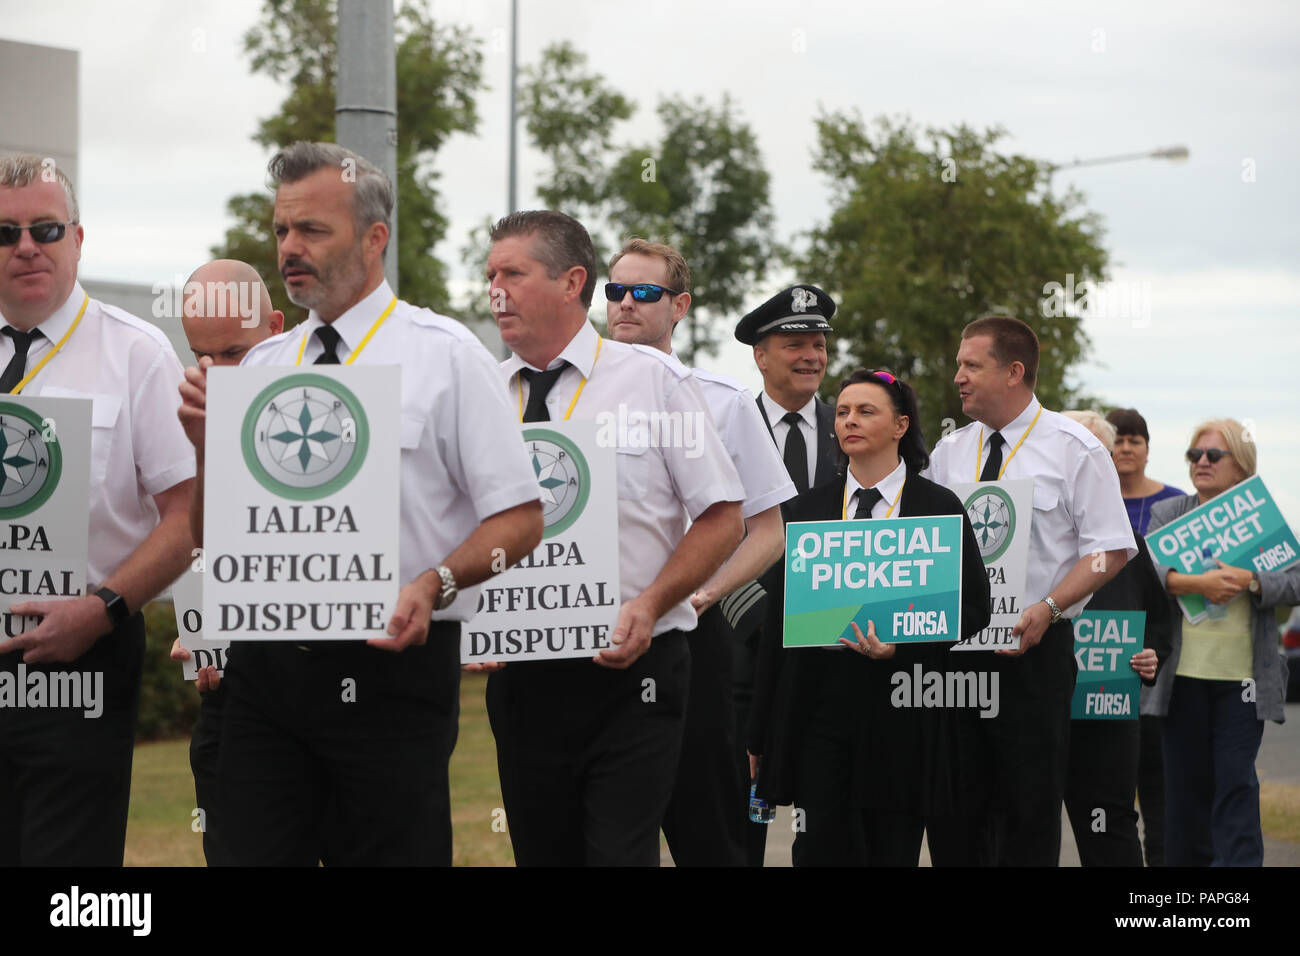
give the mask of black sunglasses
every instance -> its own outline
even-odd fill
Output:
[[[1231,457],[1232,453],[1229,451],[1215,448],[1203,449],[1194,447],[1187,450],[1185,456],[1190,463],[1194,464],[1198,463],[1203,453],[1210,464],[1215,464],[1226,456]]]
[[[627,284],[610,282],[604,286],[605,294],[608,301],[620,303],[629,290],[633,297],[634,301],[651,303],[659,301],[666,292],[670,297],[681,293],[655,284],[646,283],[634,284]]]
[[[77,224],[74,222],[41,222],[28,226],[0,225],[0,246],[16,245],[21,240],[21,235],[24,230],[29,231],[33,240],[39,244],[47,244],[62,240],[66,233],[66,227]]]

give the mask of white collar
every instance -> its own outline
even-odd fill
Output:
[[[892,504],[899,498],[906,476],[906,467],[904,462],[900,459],[897,467],[884,478],[873,486],[881,495],[883,500]],[[852,502],[857,491],[863,487],[853,475],[850,468],[846,468],[846,478],[845,503]]]
[[[340,345],[350,353],[355,350],[372,326],[394,298],[394,292],[384,279],[372,292],[356,303],[329,324],[340,335]],[[313,308],[304,323],[305,335],[309,341],[316,330],[326,324]]]
[[[764,389],[761,396],[768,418],[769,424],[773,427],[781,421],[789,411],[777,403]],[[816,406],[816,397],[815,395],[797,412],[815,435],[817,431],[816,416],[815,410]]]
[[[548,364],[547,369],[558,368],[561,362],[567,362],[578,370],[584,379],[590,378],[596,359],[596,351],[600,336],[589,321],[584,321],[581,326],[559,354]],[[511,356],[503,362],[502,366],[509,375],[526,368],[540,371],[512,352]]]

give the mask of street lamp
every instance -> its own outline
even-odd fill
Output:
[[[1183,162],[1187,160],[1190,154],[1188,147],[1180,145],[1169,147],[1159,148],[1152,151],[1091,159],[1081,160],[1077,159],[1069,162],[1049,165],[1049,170],[1053,173],[1063,169],[1083,167],[1145,159],[1162,159],[1174,162]]]

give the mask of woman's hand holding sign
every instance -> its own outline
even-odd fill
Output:
[[[895,645],[883,643],[878,640],[873,621],[868,620],[868,631],[865,636],[856,622],[850,622],[856,638],[856,643],[843,637],[839,639],[840,643],[851,648],[862,655],[881,660],[893,658],[895,651]]]

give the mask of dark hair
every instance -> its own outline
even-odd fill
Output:
[[[912,387],[898,377],[891,383],[869,370],[860,368],[849,374],[840,384],[837,396],[850,386],[857,384],[875,384],[882,387],[889,396],[892,407],[897,416],[907,416],[909,424],[906,431],[899,441],[899,453],[908,471],[917,472],[925,470],[931,463],[922,429],[916,394]],[[848,457],[840,447],[838,453],[841,470],[847,467]]]
[[[1148,427],[1143,416],[1135,409],[1130,408],[1126,409],[1114,409],[1106,415],[1106,420],[1115,427],[1117,436],[1141,436],[1149,445],[1150,441]]]
[[[548,276],[553,279],[574,266],[581,266],[587,274],[581,294],[581,302],[585,309],[591,306],[597,278],[595,249],[589,234],[581,223],[566,214],[551,210],[531,210],[511,213],[497,221],[490,231],[490,239],[493,243],[509,237],[532,236],[537,239],[533,255],[545,268]]]
[[[1018,361],[1024,366],[1024,382],[1030,389],[1034,388],[1039,362],[1039,342],[1033,330],[1026,323],[1008,316],[992,315],[978,318],[967,325],[962,332],[963,339],[979,336],[992,337],[991,354],[1004,368],[1013,362]]]

